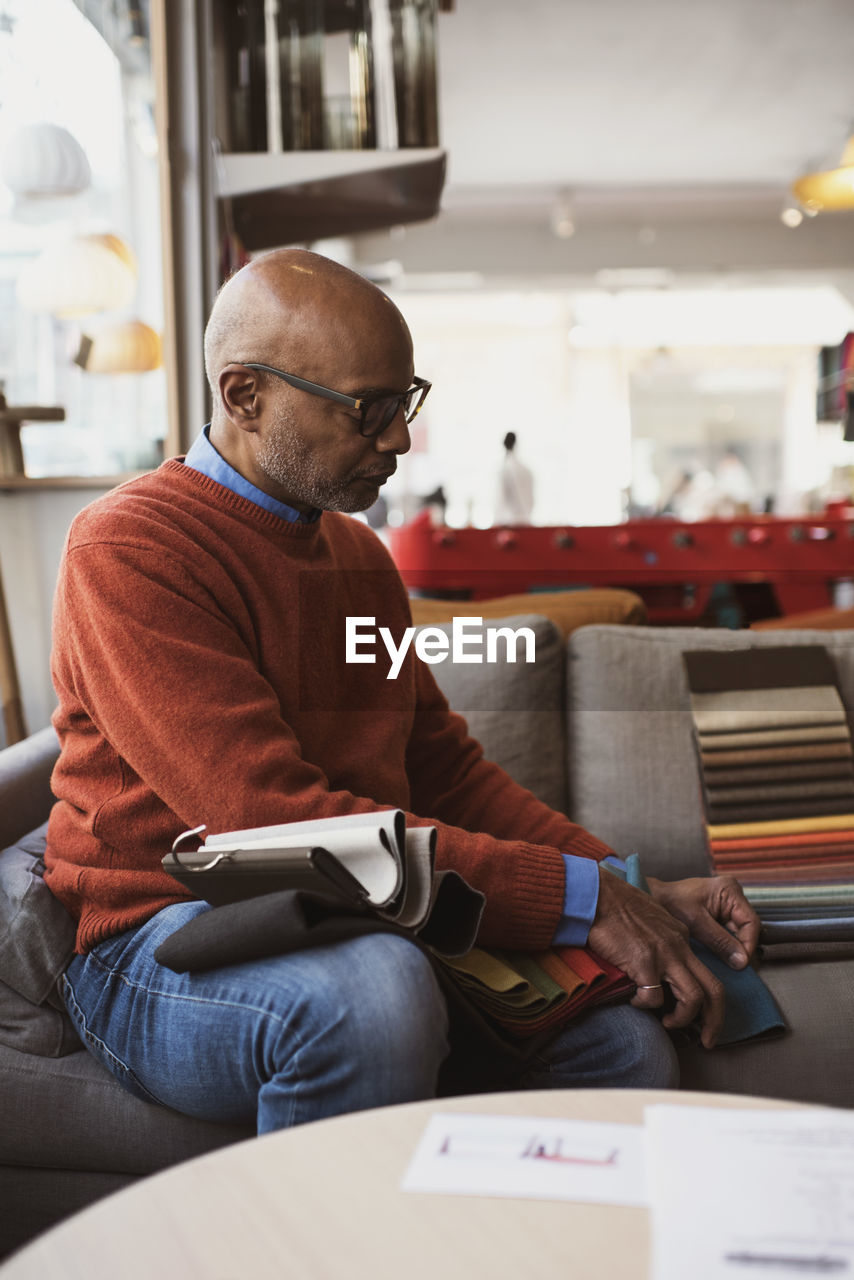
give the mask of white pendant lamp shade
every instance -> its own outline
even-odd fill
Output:
[[[91,183],[91,172],[88,160],[80,144],[69,131],[60,125],[44,122],[22,126],[8,138],[0,155],[0,177],[16,196],[37,199],[73,195],[85,190]]]
[[[150,371],[159,367],[162,361],[161,337],[153,328],[138,319],[109,325],[87,340],[86,354],[80,362],[87,373],[138,373]]]
[[[109,234],[92,234],[76,236],[48,247],[20,272],[17,293],[20,304],[28,310],[67,318],[127,307],[133,296],[136,285],[136,263],[132,251],[119,237]]]

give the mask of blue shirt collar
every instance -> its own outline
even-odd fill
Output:
[[[191,446],[184,460],[185,465],[210,478],[236,494],[289,522],[313,523],[322,513],[317,509],[305,514],[267,494],[244,477],[227,462],[211,443],[209,438],[210,424],[207,424]]]

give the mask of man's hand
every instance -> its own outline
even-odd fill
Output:
[[[691,936],[699,940],[734,969],[746,967],[758,943],[760,927],[759,918],[747,901],[739,884],[731,877],[724,876],[664,882],[649,878],[648,883],[653,899],[687,926]]]
[[[688,944],[688,927],[646,893],[627,884],[605,869],[600,869],[600,889],[596,915],[588,936],[590,947],[605,959],[618,966],[636,983],[638,990],[631,1002],[636,1008],[657,1009],[664,1003],[663,981],[668,984],[676,1001],[675,1008],[664,1016],[661,1023],[668,1028],[685,1027],[700,1015],[702,1044],[712,1049],[722,1026],[724,1014],[724,993],[722,985],[692,953]],[[702,914],[694,891],[684,897],[677,892],[675,897],[678,908],[694,917]],[[678,889],[678,884],[662,886],[656,881],[656,891]],[[711,920],[711,909],[707,898],[705,906]],[[728,934],[730,951],[732,938]]]

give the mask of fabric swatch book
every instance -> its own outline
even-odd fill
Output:
[[[699,762],[710,859],[715,872],[735,875],[762,920],[762,945],[823,941],[854,944],[854,752],[848,719],[831,657],[820,644],[688,653],[684,655]]]
[[[483,900],[453,872],[434,872],[435,828],[406,828],[403,811],[390,810],[207,835],[201,827],[182,834],[162,862],[164,869],[195,895],[218,908],[189,922],[158,950],[158,960],[180,969],[208,967],[258,954],[258,949],[311,945],[326,940],[330,926],[337,937],[348,918],[369,916],[373,920],[417,936],[432,948],[457,988],[500,1031],[514,1039],[534,1037],[596,1004],[630,995],[635,987],[620,970],[583,948],[564,947],[537,954],[489,952],[473,946]],[[320,935],[315,923],[320,902],[331,904]]]
[[[454,871],[435,871],[435,827],[406,828],[404,813],[396,809],[206,835],[202,843],[203,827],[183,833],[162,861],[163,868],[193,894],[218,909],[183,927],[184,939],[205,935],[206,958],[220,927],[238,935],[254,929],[257,937],[247,942],[249,952],[229,953],[229,961],[259,953],[259,930],[274,930],[268,945],[291,950],[292,945],[309,945],[308,932],[321,920],[368,917],[403,932],[411,932],[443,954],[461,955],[473,945],[482,912],[483,898]],[[288,928],[303,938],[290,939]]]

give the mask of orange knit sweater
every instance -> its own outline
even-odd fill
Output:
[[[79,921],[77,949],[84,952],[101,939],[140,924],[164,906],[186,896],[159,864],[178,833],[204,823],[210,833],[393,806],[409,811],[409,824],[436,822],[438,866],[453,866],[488,898],[480,939],[484,944],[534,950],[549,945],[563,909],[564,867],[559,851],[601,858],[611,850],[576,825],[546,807],[486,760],[411,648],[397,680],[386,680],[387,664],[355,665],[344,662],[346,616],[373,616],[399,639],[410,618],[406,591],[384,546],[363,523],[328,512],[315,524],[288,523],[175,460],[97,500],[77,517],[69,533],[56,592],[52,670],[59,703],[53,719],[61,741],[46,857],[48,886]]]

